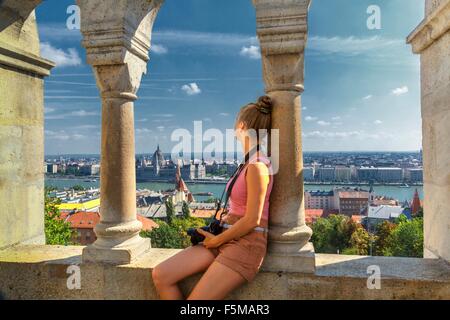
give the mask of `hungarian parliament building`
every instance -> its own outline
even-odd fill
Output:
[[[141,157],[136,163],[136,174],[138,182],[155,181],[170,181],[174,180],[177,172],[177,165],[180,165],[181,176],[184,181],[189,181],[206,178],[206,164],[203,160],[197,163],[192,159],[189,163],[185,163],[182,159],[179,164],[175,164],[172,160],[166,160],[158,144],[157,149],[151,158],[151,162],[144,157]]]

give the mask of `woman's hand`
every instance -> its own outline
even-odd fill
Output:
[[[216,248],[220,246],[222,244],[219,237],[200,228],[198,228],[197,231],[199,233],[206,237],[205,238],[203,242],[204,247],[208,248],[209,249]]]

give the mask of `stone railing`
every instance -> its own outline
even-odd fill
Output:
[[[431,259],[351,256],[316,254],[316,273],[285,272],[282,268],[278,271],[261,271],[252,283],[243,286],[235,291],[229,299],[255,299],[259,300],[286,299],[450,299],[450,265],[441,260]],[[152,300],[158,298],[151,277],[152,268],[160,262],[175,254],[179,250],[165,249],[151,249],[139,259],[131,264],[115,266],[109,264],[83,263],[81,258],[83,247],[77,246],[50,246],[31,245],[19,246],[0,251],[0,293],[7,299],[141,299]],[[80,289],[68,287],[67,283],[74,270],[73,266],[80,266]],[[190,291],[200,275],[195,275],[180,283],[182,290],[185,294]],[[379,290],[376,282],[371,282],[373,270],[380,270]]]

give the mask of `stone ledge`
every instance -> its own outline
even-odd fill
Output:
[[[450,29],[450,0],[444,0],[438,7],[427,16],[425,18],[413,31],[407,38],[407,43],[412,45],[413,52],[417,54],[421,53],[433,43]]]
[[[450,299],[450,266],[442,260],[428,259],[354,256],[316,254],[316,274],[292,272],[260,272],[252,283],[244,286],[231,295],[231,299]],[[89,263],[82,264],[81,255],[83,246],[56,246],[29,245],[13,247],[0,252],[0,290],[7,299],[157,299],[151,276],[151,268],[179,251],[172,249],[152,249],[140,259],[128,265],[114,266]],[[66,282],[69,275],[66,272],[69,265],[81,265],[81,290],[67,290]],[[371,265],[379,265],[381,272],[381,290],[367,290],[367,268]],[[182,290],[188,293],[200,276],[196,275],[181,283]]]
[[[50,71],[55,65],[54,63],[48,60],[8,44],[4,42],[0,41],[0,63],[8,66],[22,71],[31,73],[41,77],[45,77],[50,75]]]

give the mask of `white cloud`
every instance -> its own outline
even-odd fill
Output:
[[[229,113],[219,113],[220,116],[229,116]]]
[[[146,128],[137,128],[136,130],[136,134],[140,135],[144,134],[148,134],[154,132],[150,129]]]
[[[306,138],[344,138],[355,137],[361,135],[361,132],[357,131],[341,132],[318,131],[313,131],[311,132],[305,132],[301,135]]]
[[[305,105],[303,108],[302,106],[302,110],[307,110],[307,107]]]
[[[383,123],[381,120],[375,120],[374,123],[375,125],[379,125]]]
[[[252,45],[248,47],[245,46],[241,48],[240,55],[251,59],[260,59],[261,57],[260,48],[257,46]]]
[[[368,95],[362,98],[364,100],[369,100],[374,96],[372,95]]]
[[[45,114],[50,113],[55,111],[55,108],[50,107],[46,107],[45,106],[44,111]]]
[[[39,23],[39,34],[41,39],[46,41],[50,40],[61,41],[66,41],[79,42],[82,37],[81,33],[79,29],[74,29],[72,30],[68,29],[65,23]]]
[[[100,128],[100,125],[86,124],[84,125],[78,125],[71,128],[75,129],[86,130],[92,129],[96,129]]]
[[[420,61],[418,57],[411,54],[409,46],[405,43],[404,39],[392,39],[379,36],[367,37],[327,37],[313,36],[308,38],[307,54],[324,59],[348,58],[357,57],[363,58],[358,62],[367,63],[374,65],[401,65],[416,68],[420,66]]]
[[[86,136],[81,134],[73,134],[72,137],[73,138],[71,139],[78,140],[86,138]]]
[[[168,52],[168,48],[162,45],[154,44],[152,44],[151,48],[151,52],[162,55],[163,54],[167,54]]]
[[[164,131],[165,127],[163,126],[160,126],[156,127],[159,131]]]
[[[330,122],[328,122],[320,120],[320,121],[317,122],[318,125],[322,126],[326,126],[330,125]]]
[[[164,113],[162,114],[152,114],[152,116],[159,117],[168,118],[172,118],[176,115],[168,113]]]
[[[90,116],[94,116],[99,115],[99,113],[94,111],[76,110],[78,111],[73,111],[68,115],[81,117]]]
[[[384,132],[378,132],[374,134],[372,133],[368,133],[364,131],[335,131],[337,132],[331,131],[313,131],[309,132],[305,132],[301,134],[305,138],[310,138],[333,139],[347,139],[352,138],[360,140],[371,139],[377,140],[382,139],[392,139],[394,135]]]
[[[97,116],[101,115],[97,112],[93,111],[80,110],[76,110],[78,111],[74,111],[67,113],[56,115],[54,115],[46,116],[45,119],[49,120],[64,119],[72,117],[84,117],[93,116]]]
[[[68,133],[64,130],[56,131],[49,130],[45,130],[45,138],[49,140],[59,140],[63,141],[74,140],[80,140],[86,138],[86,136],[82,134],[76,133],[71,133],[73,134]]]
[[[341,117],[340,116],[336,116],[331,118],[333,119],[331,120],[336,121],[341,119]]]
[[[305,117],[305,121],[314,121],[318,119],[317,117],[307,116]]]
[[[201,90],[197,84],[198,83],[189,83],[191,84],[186,84],[181,87],[181,88],[186,94],[190,96],[195,95],[197,95],[201,93]]]
[[[74,48],[70,48],[65,51],[62,49],[54,48],[51,44],[47,42],[43,42],[41,45],[41,55],[45,58],[50,60],[56,63],[56,67],[77,66],[82,64],[81,59],[78,54],[77,50]]]
[[[136,122],[146,122],[149,120],[147,118],[144,118],[140,119],[136,119]]]
[[[340,37],[332,37],[330,38],[317,36],[313,36],[308,38],[308,47],[312,50],[327,54],[340,54],[349,56],[353,56],[373,52],[380,49],[387,49],[400,46],[405,44],[404,40],[398,39],[388,39],[377,36],[362,38],[358,38],[351,36],[346,38]]]
[[[392,94],[396,96],[399,96],[405,94],[409,92],[409,88],[407,86],[403,86],[392,90]]]
[[[231,33],[223,33],[201,32],[185,30],[164,30],[160,31],[152,32],[152,38],[158,43],[160,39],[166,43],[183,44],[187,43],[190,45],[203,45],[212,46],[216,45],[225,46],[252,45],[257,45],[258,43],[257,37],[251,35],[247,35]]]

